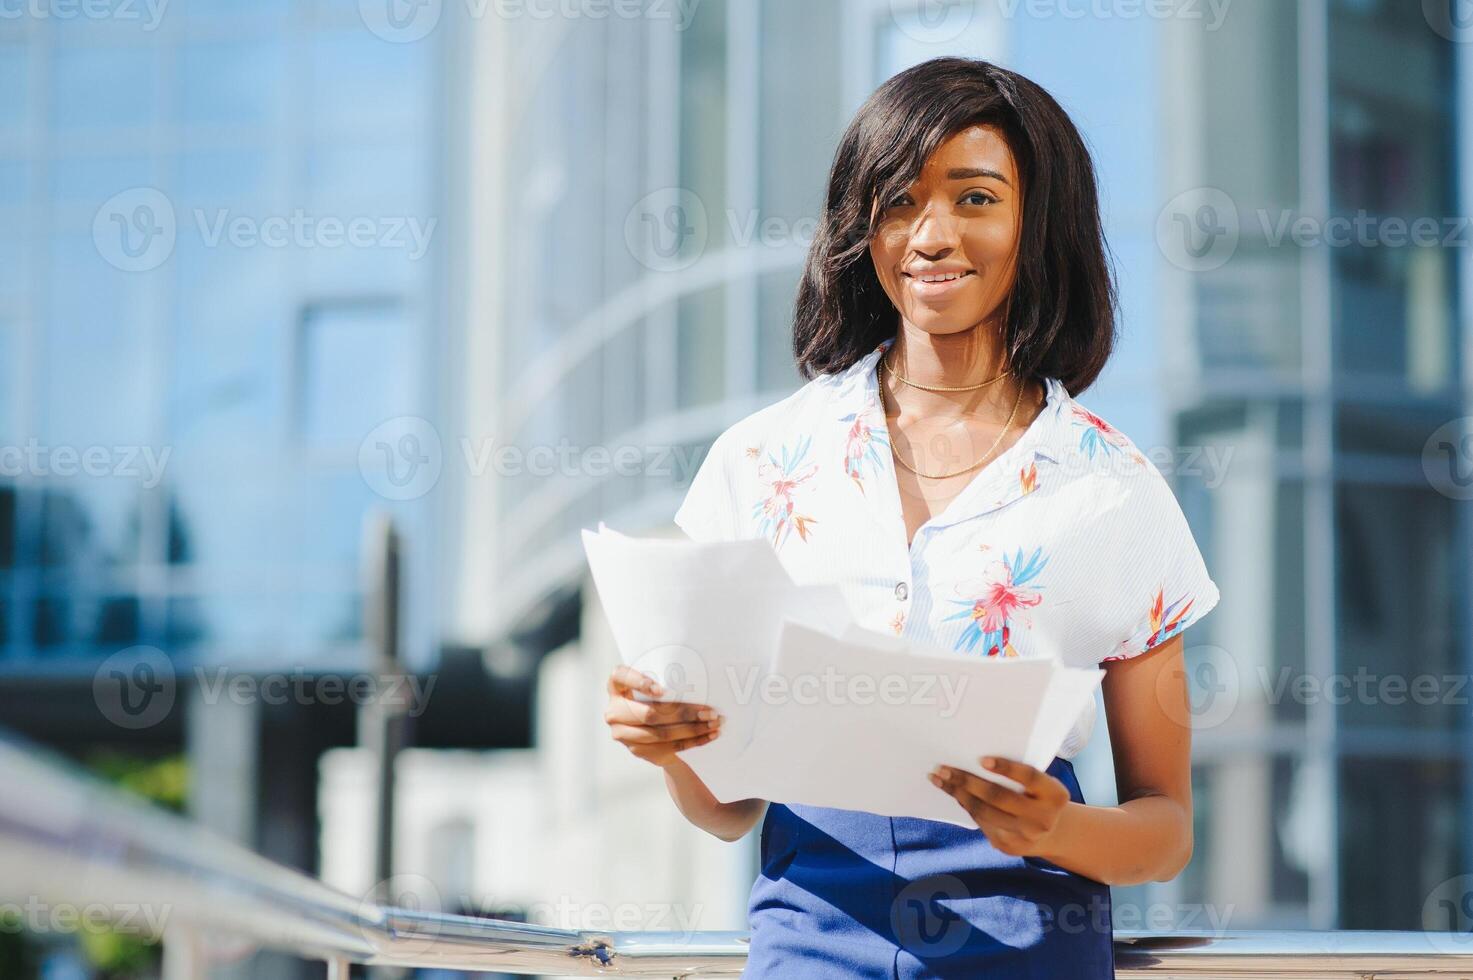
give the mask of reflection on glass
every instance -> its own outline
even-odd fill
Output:
[[[5,92],[5,98],[0,99],[0,135],[9,132],[18,135],[24,130],[29,114],[29,59],[26,47],[18,43],[0,43],[0,92]]]
[[[285,42],[276,37],[261,41],[198,42],[185,45],[180,52],[181,84],[179,107],[183,124],[193,126],[267,126],[279,123],[285,107],[284,97],[288,78]]]
[[[1338,617],[1337,672],[1348,679],[1349,694],[1337,710],[1342,725],[1448,730],[1466,727],[1468,711],[1454,697],[1446,678],[1459,672],[1457,597],[1452,590],[1460,557],[1451,500],[1427,487],[1391,487],[1343,484],[1336,491],[1337,560],[1336,585]]]
[[[1335,288],[1335,362],[1351,372],[1391,376],[1418,390],[1436,391],[1449,383],[1455,359],[1450,315],[1453,277],[1443,240],[1455,221],[1454,158],[1455,150],[1453,44],[1429,27],[1421,4],[1360,4],[1341,1],[1330,4],[1329,35],[1330,60],[1331,204],[1335,217],[1356,221],[1343,244],[1331,245]]]
[[[726,1],[704,5],[681,36],[680,186],[695,195],[707,212],[708,235],[703,257],[710,259],[733,247],[729,216],[740,221],[729,193],[726,177],[727,140],[726,35]],[[682,296],[677,308],[676,405],[682,408],[719,402],[725,394],[725,287],[719,286]],[[732,289],[749,289],[746,283],[733,283]]]
[[[1344,756],[1339,763],[1340,818],[1340,927],[1350,929],[1381,929],[1466,928],[1466,919],[1448,923],[1438,900],[1447,898],[1447,882],[1469,870],[1462,828],[1468,816],[1463,801],[1465,760],[1458,758]],[[1451,897],[1459,902],[1465,916],[1467,888],[1455,888]]]
[[[1316,787],[1310,770],[1295,757],[1242,755],[1218,759],[1196,766],[1193,776],[1194,854],[1179,880],[1179,915],[1193,919],[1178,921],[1178,927],[1200,929],[1302,928],[1307,926],[1310,871],[1324,862],[1330,802]]]
[[[114,47],[86,46],[56,48],[53,55],[49,83],[51,125],[59,130],[75,130],[89,128],[142,127],[154,121],[156,62],[149,48],[131,45]]]
[[[301,387],[295,394],[299,408],[297,431],[303,445],[314,450],[350,450],[354,453],[370,431],[386,420],[409,414],[412,410],[416,361],[403,315],[396,307],[371,303],[317,305],[306,310],[300,326],[299,349],[302,360]]]

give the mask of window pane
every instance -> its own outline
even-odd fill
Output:
[[[1307,926],[1310,871],[1327,859],[1330,801],[1316,794],[1311,769],[1295,756],[1243,756],[1196,766],[1193,774],[1194,854],[1179,880],[1182,905],[1196,914],[1202,906],[1201,922],[1181,924],[1193,928],[1303,928]],[[1138,921],[1133,928],[1154,928]],[[1146,890],[1123,889],[1132,895]]]
[[[1447,386],[1456,363],[1453,326],[1453,251],[1439,246],[1458,212],[1455,201],[1453,44],[1428,26],[1421,4],[1333,2],[1330,7],[1331,212],[1343,219],[1369,219],[1342,245],[1331,248],[1336,293],[1334,315],[1336,364],[1349,370],[1395,376],[1416,389],[1431,391]],[[1430,230],[1431,239],[1424,247],[1408,236],[1417,220]]]
[[[24,45],[16,43],[0,43],[0,91],[6,94],[0,101],[0,134],[12,133],[18,138],[25,128],[28,118],[30,85],[29,78],[28,52]]]
[[[707,215],[707,238],[703,256],[710,256],[730,247],[730,221],[711,220],[711,215],[732,214],[739,225],[752,215],[733,213],[726,181],[727,122],[725,2],[704,5],[681,37],[680,185],[704,204]],[[682,297],[678,305],[676,403],[680,408],[717,402],[725,395],[725,290],[720,286]]]
[[[1425,906],[1442,883],[1468,870],[1460,831],[1467,817],[1464,797],[1464,761],[1457,759],[1347,757],[1341,760],[1339,772],[1340,818],[1339,928],[1423,930]]]
[[[238,125],[265,126],[280,121],[288,75],[284,44],[278,39],[259,42],[211,42],[186,45],[180,56],[183,82],[180,88],[181,121],[188,125]]]
[[[1430,489],[1341,484],[1337,489],[1337,554],[1338,671],[1350,680],[1350,689],[1333,692],[1345,699],[1337,709],[1343,725],[1394,726],[1415,729],[1456,729],[1466,725],[1467,712],[1444,676],[1459,673],[1457,596],[1451,584],[1461,580],[1458,566],[1467,560],[1459,551],[1451,500]]]
[[[398,310],[390,307],[342,305],[311,308],[303,319],[301,344],[303,389],[298,395],[300,407],[299,434],[304,444],[311,448],[356,451],[360,442],[382,421],[412,413],[415,364],[409,332]]]
[[[143,318],[153,277],[126,273],[105,263],[91,238],[53,237],[48,297],[50,322],[42,333],[42,439],[53,445],[71,445],[79,450],[91,444],[136,445],[145,444],[151,399],[148,332]]]
[[[59,129],[145,126],[153,120],[155,108],[154,87],[154,49],[139,47],[90,47],[60,48],[54,56],[50,89],[52,124]]]

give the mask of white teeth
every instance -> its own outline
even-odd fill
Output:
[[[919,277],[920,281],[927,282],[947,282],[962,278],[963,274],[957,273],[952,274],[923,276]]]

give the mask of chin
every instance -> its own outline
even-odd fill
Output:
[[[960,333],[968,330],[978,323],[982,318],[980,314],[959,315],[953,312],[944,312],[921,308],[908,314],[908,320],[915,328],[932,335],[946,335]]]

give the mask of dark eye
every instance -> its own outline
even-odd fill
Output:
[[[977,204],[989,204],[996,203],[996,199],[982,191],[979,190],[970,192],[963,198],[963,202]]]
[[[902,192],[891,198],[886,207],[889,208],[897,207],[902,205],[908,197],[908,193]]]

